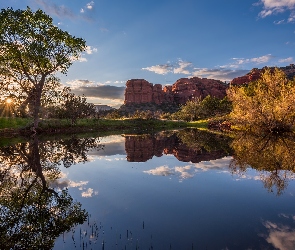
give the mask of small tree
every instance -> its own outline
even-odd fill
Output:
[[[34,120],[33,128],[38,128],[39,114],[41,103],[41,98],[44,87],[48,82],[47,79],[53,76],[54,73],[59,72],[65,74],[73,61],[78,58],[81,52],[85,50],[86,45],[83,39],[74,37],[67,32],[63,31],[53,24],[53,20],[41,10],[34,12],[29,7],[25,10],[13,10],[12,8],[2,9],[0,13],[0,89],[4,89],[10,86],[14,86],[22,91],[25,95],[25,99],[24,103],[28,105],[29,110]]]
[[[273,70],[266,68],[260,79],[254,82],[251,82],[248,86],[240,87],[231,87],[228,91],[228,96],[233,104],[233,111],[230,113],[234,123],[248,129],[269,131],[275,133],[280,133],[285,131],[289,131],[293,128],[295,119],[295,80],[288,80],[284,72],[276,68]]]
[[[192,121],[196,120],[200,118],[201,110],[201,101],[198,97],[198,99],[192,100],[188,100],[185,104],[181,106],[180,110],[172,115],[173,120],[174,119],[178,119],[188,121]]]
[[[193,100],[189,100],[182,106],[181,107],[179,111],[172,115],[173,120],[174,119],[179,119],[187,121],[194,121],[200,119],[211,117],[217,115],[224,115],[229,113],[231,109],[231,103],[227,98],[221,99],[207,95],[202,101],[200,98]]]
[[[224,115],[230,113],[232,106],[231,108],[231,103],[228,99],[227,97],[220,99],[216,97],[208,95],[202,100],[201,105],[201,116],[204,118],[210,117],[218,115]]]
[[[46,106],[46,109],[49,114],[49,117],[54,118],[65,118],[71,120],[72,124],[76,123],[77,119],[81,118],[94,117],[97,115],[96,110],[94,104],[86,102],[86,96],[78,96],[71,92],[71,90],[69,87],[59,88],[59,91],[49,92],[50,97],[46,97],[51,101],[50,105]]]

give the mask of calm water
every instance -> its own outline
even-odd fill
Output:
[[[53,141],[36,138],[29,142],[1,148],[0,155],[2,162],[0,176],[1,241],[6,246],[2,249],[41,249],[41,245],[55,249],[229,249],[295,249],[295,185],[293,172],[294,164],[294,138],[259,137],[250,135],[237,136],[234,140],[228,137],[195,130],[162,133],[155,135],[116,135],[98,138],[69,138]]]

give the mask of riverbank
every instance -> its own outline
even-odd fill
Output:
[[[40,121],[37,131],[38,134],[60,134],[58,133],[66,134],[86,132],[98,132],[105,133],[109,132],[130,133],[151,133],[163,130],[167,130],[183,128],[187,127],[206,128],[207,124],[205,120],[195,122],[175,121],[168,120],[148,119],[80,119],[73,125],[70,120],[64,119],[44,119]],[[31,120],[22,118],[0,118],[0,137],[6,137],[29,136],[33,133],[30,128]]]

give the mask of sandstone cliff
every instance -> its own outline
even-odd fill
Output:
[[[266,67],[262,68],[263,69],[254,68],[247,74],[243,76],[235,78],[231,81],[231,85],[240,85],[249,83],[249,82],[257,80],[264,71]],[[284,67],[280,67],[279,69],[285,72],[286,76],[290,79],[294,79],[293,78],[295,75],[295,66],[294,64],[290,64],[289,66]],[[274,67],[269,67],[272,69],[274,69]]]
[[[124,104],[156,103],[155,104],[169,103],[184,104],[188,100],[196,98],[204,98],[208,95],[214,96],[220,98],[225,97],[226,93],[227,85],[221,81],[217,80],[202,78],[195,77],[191,78],[182,78],[178,80],[171,86],[165,86],[163,89],[161,84],[156,84],[154,85],[143,79],[136,79],[128,80],[126,84],[125,95],[125,99]]]

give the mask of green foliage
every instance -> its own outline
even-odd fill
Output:
[[[109,111],[104,115],[105,119],[121,119],[123,116],[119,110],[111,110]]]
[[[233,110],[231,113],[231,117],[234,123],[239,126],[248,129],[269,131],[275,133],[279,133],[292,130],[294,128],[295,114],[295,80],[288,80],[283,72],[276,68],[273,70],[266,68],[260,79],[251,83],[247,86],[239,87],[231,87],[228,91],[228,96],[233,104]]]
[[[193,121],[198,119],[200,118],[201,110],[201,103],[200,99],[195,99],[197,100],[190,100],[186,102],[187,103],[181,106],[179,111],[171,115],[172,119],[189,121]]]
[[[14,10],[11,8],[1,9],[0,16],[0,88],[0,92],[4,95],[11,95],[15,96],[15,101],[23,100],[22,105],[29,108],[30,114],[34,119],[34,128],[38,126],[42,92],[46,84],[53,83],[49,79],[54,77],[55,72],[66,73],[71,64],[78,58],[81,52],[85,50],[86,46],[84,39],[74,37],[67,32],[63,31],[53,24],[53,20],[41,10],[34,12],[29,8],[22,10]]]
[[[59,103],[59,107],[55,107],[53,111],[59,119],[60,118],[66,118],[71,120],[72,124],[76,123],[78,118],[79,119],[89,117],[94,117],[96,114],[94,104],[87,103],[86,98],[85,96],[77,96],[74,94],[70,92],[66,92],[66,94],[62,96],[63,98],[63,102]],[[51,114],[52,117],[55,114]]]
[[[31,123],[31,119],[25,118],[0,118],[0,129],[11,128],[15,129],[25,127],[29,124]]]
[[[191,100],[187,101],[187,103],[181,107],[179,111],[171,115],[172,119],[178,119],[188,121],[195,121],[199,119],[202,119],[212,117],[218,115],[224,115],[230,112],[231,108],[231,102],[225,97],[224,99],[220,99],[215,97],[212,97],[208,95],[203,100],[199,99]]]

